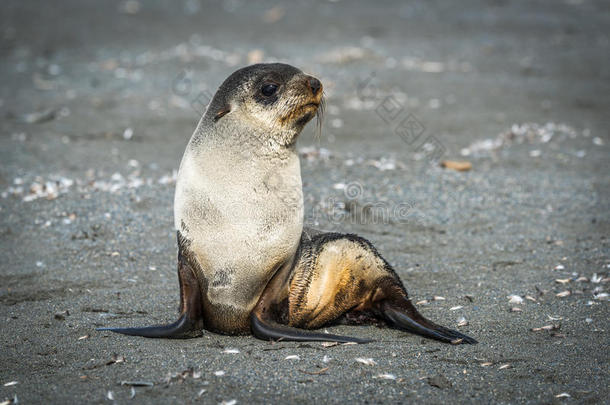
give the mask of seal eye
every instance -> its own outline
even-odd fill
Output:
[[[263,85],[261,89],[262,94],[267,97],[271,96],[277,91],[278,87],[276,84],[271,83],[267,83]]]

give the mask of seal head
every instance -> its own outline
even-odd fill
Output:
[[[258,132],[264,132],[266,142],[271,141],[283,146],[291,146],[303,128],[316,114],[321,114],[323,105],[323,86],[317,78],[307,75],[295,67],[285,64],[274,63],[270,64],[256,64],[237,70],[224,81],[213,98],[199,127],[208,128],[213,125],[225,126],[223,121],[228,121],[239,126],[247,125],[251,128],[257,128]],[[236,121],[231,118],[238,117]]]

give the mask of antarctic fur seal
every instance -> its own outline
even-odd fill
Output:
[[[174,204],[174,212],[178,243],[178,275],[180,287],[180,317],[173,324],[131,328],[99,328],[129,335],[164,338],[185,338],[201,335],[203,329],[226,334],[253,334],[258,338],[306,341],[330,341],[363,343],[369,340],[321,333],[310,330],[335,322],[361,323],[379,319],[401,329],[446,342],[461,343],[477,343],[474,339],[435,324],[421,316],[410,302],[405,289],[393,269],[366,239],[353,235],[319,232],[303,227],[303,199],[299,160],[295,148],[296,139],[304,126],[321,110],[323,90],[320,81],[289,65],[276,63],[253,65],[237,70],[224,81],[210,103],[188,144],[179,169]]]

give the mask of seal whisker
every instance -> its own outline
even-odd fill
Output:
[[[320,100],[319,105],[316,112],[316,122],[315,141],[319,141],[321,137],[323,123],[326,105],[326,100],[323,92],[322,96]]]

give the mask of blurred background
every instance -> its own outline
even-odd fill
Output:
[[[491,138],[518,122],[561,123],[599,135],[608,127],[602,112],[608,109],[609,50],[608,3],[582,0],[518,2],[505,1],[427,2],[308,1],[270,2],[180,0],[175,2],[133,1],[64,1],[57,3],[6,1],[2,8],[2,106],[5,127],[14,118],[51,109],[58,111],[29,119],[54,121],[40,128],[75,141],[79,153],[71,158],[88,162],[99,159],[100,147],[121,145],[117,154],[109,154],[104,161],[112,167],[128,158],[154,157],[165,170],[174,167],[207,101],[224,78],[239,67],[256,62],[283,61],[322,78],[329,105],[324,135],[319,141],[320,146],[349,151],[389,150],[406,159],[418,146],[408,145],[394,132],[396,124],[382,121],[375,110],[390,95],[405,112],[413,114],[429,134],[439,139],[449,154],[456,155],[476,139]],[[133,143],[124,143],[121,136],[127,127],[133,129]],[[308,133],[303,134],[301,145],[315,143]],[[32,166],[41,160],[24,156]]]

